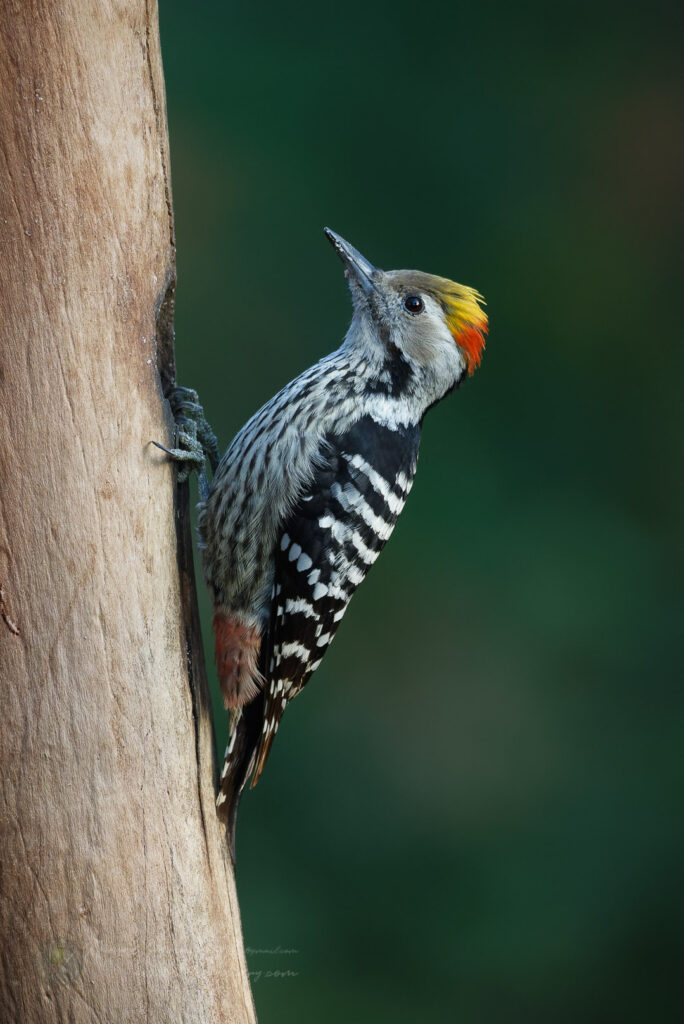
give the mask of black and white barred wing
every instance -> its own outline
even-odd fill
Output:
[[[252,783],[256,784],[286,705],[299,693],[321,661],[333,638],[353,594],[389,538],[409,492],[415,472],[420,428],[396,431],[381,427],[366,417],[344,435],[327,437],[325,462],[283,526],[276,551],[270,627],[262,670],[265,676],[264,722]]]

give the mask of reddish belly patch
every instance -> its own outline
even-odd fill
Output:
[[[215,636],[215,657],[224,703],[227,709],[239,707],[248,703],[258,694],[263,680],[258,670],[258,659],[261,642],[261,631],[258,626],[248,625],[221,609],[216,609],[213,619],[213,628]]]

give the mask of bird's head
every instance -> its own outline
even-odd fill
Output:
[[[392,358],[398,356],[433,380],[439,391],[441,384],[446,392],[466,374],[472,375],[481,362],[488,325],[487,317],[481,306],[482,298],[476,290],[444,278],[413,270],[383,271],[375,267],[337,233],[326,228],[326,235],[344,263],[354,305],[354,317],[347,341],[375,350],[382,357],[383,352]]]

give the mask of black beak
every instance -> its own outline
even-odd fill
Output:
[[[376,268],[349,243],[338,234],[325,226],[324,232],[345,265],[349,274],[353,274],[356,280],[367,294],[378,289],[373,282],[373,276]]]

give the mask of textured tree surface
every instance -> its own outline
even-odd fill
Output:
[[[0,1021],[195,1022],[254,1021],[233,874],[214,806],[212,733],[193,586],[186,491],[175,507],[172,471],[150,439],[170,441],[170,420],[162,390],[173,379],[172,312],[174,249],[165,104],[155,3],[142,0],[8,0],[0,6],[0,479],[1,866],[0,887]]]

